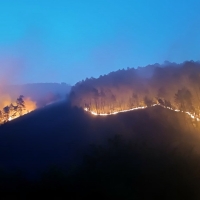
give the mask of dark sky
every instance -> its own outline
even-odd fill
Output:
[[[0,0],[0,81],[12,83],[43,82],[65,82],[70,84],[74,84],[78,81],[92,76],[97,77],[106,73],[120,69],[130,67],[144,66],[148,64],[158,63],[162,63],[166,60],[173,62],[182,62],[186,60],[199,60],[200,50],[200,0],[81,0]]]

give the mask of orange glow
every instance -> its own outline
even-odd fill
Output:
[[[36,103],[37,102],[32,101],[29,97],[24,99],[27,112],[30,112],[36,109],[37,108]]]
[[[93,115],[102,116],[106,116],[113,115],[124,112],[128,112],[130,111],[143,109],[147,108],[147,106],[143,106],[141,107],[137,107],[126,110],[117,111],[109,113],[110,114],[104,113],[97,113],[93,111],[91,111],[87,108],[84,108],[85,111],[89,112]],[[165,107],[159,104],[154,104],[150,107],[156,106],[160,106],[166,109],[168,109],[172,110],[176,112],[183,112],[177,109],[173,110],[173,109],[169,107]],[[200,121],[200,118],[189,112],[184,112],[187,114],[193,119],[197,119],[195,120]]]
[[[21,112],[17,107],[17,103],[14,101],[12,101],[9,95],[3,95],[1,96],[0,107],[1,115],[0,120],[0,124],[4,123],[8,121],[10,121],[28,113],[36,109],[37,108],[36,104],[37,103],[33,101],[28,97],[24,98],[24,107],[22,107]],[[6,109],[7,108],[5,107],[8,107],[7,111],[3,109]]]
[[[5,106],[10,105],[12,101],[10,96],[6,94],[1,94],[0,105],[0,110],[4,108]]]

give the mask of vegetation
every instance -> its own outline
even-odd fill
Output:
[[[199,117],[200,105],[200,63],[191,61],[180,64],[171,63],[167,62],[163,65],[156,64],[147,66],[143,68],[129,68],[110,73],[110,74],[102,76],[96,79],[92,78],[79,82],[72,88],[70,96],[72,105],[84,108],[97,113],[111,113],[117,111],[130,109],[135,107],[148,106],[159,103],[170,108],[192,113],[197,117]]]
[[[199,104],[200,90],[199,86],[200,64],[193,62],[187,62],[180,65],[170,63],[164,68],[158,64],[144,68],[121,70],[117,72],[113,72],[106,76],[102,76],[98,79],[88,79],[76,84],[72,89],[70,96],[70,104],[65,102],[50,105],[18,120],[0,126],[0,198],[5,199],[17,198],[22,199],[35,199],[43,194],[47,197],[72,199],[95,198],[128,199],[200,199],[200,162],[199,158],[200,150],[200,139],[199,134],[200,122],[188,117],[187,112],[193,113],[199,117]],[[15,104],[4,108],[0,114],[8,118],[12,112],[21,115],[26,107],[23,96],[19,96]],[[90,115],[81,108],[87,108],[98,113],[108,113],[120,110],[132,108],[139,106],[147,106],[146,109],[103,117]],[[163,107],[178,109],[184,112],[174,112]],[[151,107],[153,103],[163,105]]]
[[[3,110],[0,110],[0,124],[2,124],[8,122],[10,120],[17,118],[18,116],[22,116],[24,114],[28,112],[28,109],[27,111],[24,99],[24,97],[25,96],[21,95],[17,99],[14,105],[12,102],[11,104],[3,108]]]
[[[161,107],[152,107],[142,110],[104,117],[96,116],[92,116],[80,108],[72,108],[64,103],[50,106],[25,116],[20,119],[4,125],[0,127],[0,161],[1,165],[0,182],[0,196],[3,199],[9,199],[13,197],[21,199],[34,199],[43,194],[47,197],[75,199],[80,199],[84,197],[106,197],[118,199],[154,199],[158,198],[163,199],[199,199],[200,195],[199,188],[200,175],[199,170],[200,165],[199,158],[200,146],[199,127],[194,128],[189,118],[185,124],[185,115],[182,113],[177,113]]]

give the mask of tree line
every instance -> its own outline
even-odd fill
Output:
[[[124,69],[109,73],[108,75],[101,76],[98,78],[91,78],[78,82],[72,89],[70,95],[70,101],[72,105],[88,109],[97,113],[111,113],[117,111],[124,110],[136,107],[146,106],[150,106],[154,104],[159,104],[174,109],[178,109],[185,112],[190,112],[198,116],[199,116],[200,106],[200,62],[186,61],[186,62],[179,64],[167,62],[161,65],[159,64],[149,65],[145,67],[131,68]]]
[[[12,119],[16,118],[23,115],[24,114],[28,112],[26,108],[25,102],[24,100],[24,96],[22,95],[20,95],[15,102],[16,103],[11,103],[10,105],[6,106],[1,110],[0,111],[0,124],[6,123],[7,122]]]

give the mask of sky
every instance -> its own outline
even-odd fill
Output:
[[[0,83],[4,82],[18,84],[40,82],[65,82],[72,85],[79,81],[92,77],[96,78],[100,76],[116,70],[131,67],[145,66],[149,64],[162,63],[167,60],[173,62],[183,62],[187,60],[192,60],[196,61],[200,60],[200,0],[81,0],[0,0]]]

